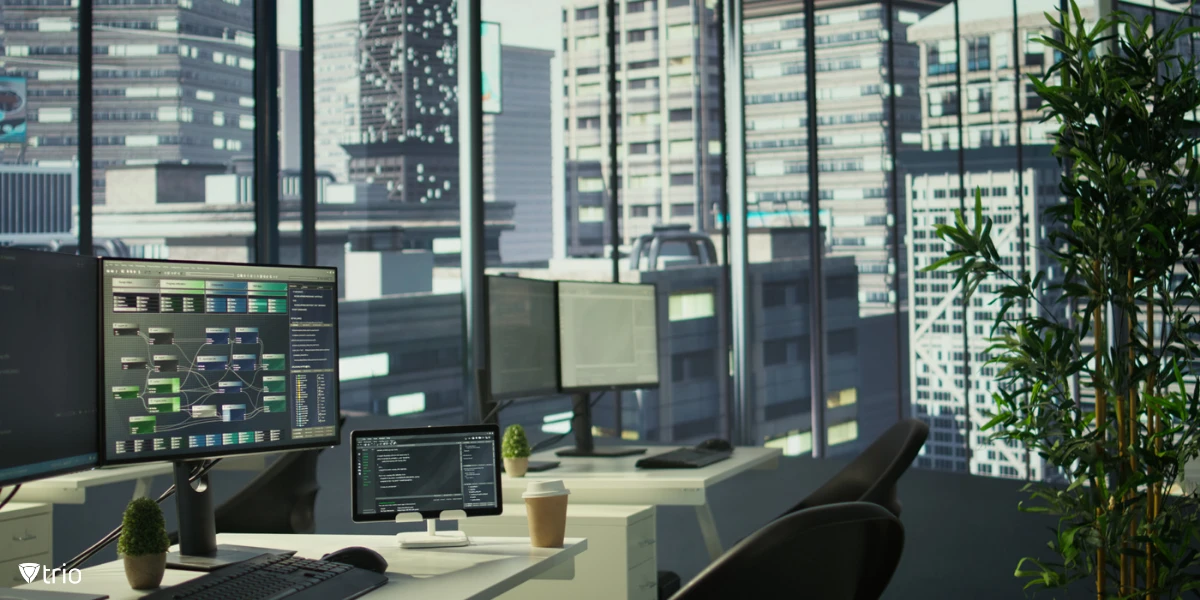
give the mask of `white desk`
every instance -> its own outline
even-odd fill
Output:
[[[298,557],[319,558],[327,552],[350,546],[362,546],[375,549],[388,561],[388,584],[368,594],[368,598],[387,598],[455,600],[480,600],[493,598],[528,580],[545,576],[573,576],[573,559],[588,547],[585,539],[567,539],[563,549],[530,548],[528,538],[473,538],[470,546],[456,548],[401,550],[392,535],[286,535],[218,534],[218,543],[298,550]],[[137,598],[145,594],[128,587],[122,562],[114,561],[82,570],[82,583],[74,586],[34,583],[21,588],[108,594],[114,600]],[[179,584],[204,574],[195,572],[167,569],[162,586]]]
[[[59,504],[85,504],[87,488],[114,483],[135,482],[134,498],[146,496],[154,478],[160,476],[171,476],[173,472],[173,462],[154,462],[127,466],[97,469],[32,481],[23,484],[13,501]],[[213,470],[250,471],[260,471],[266,468],[268,454],[257,454],[223,459]]]
[[[562,462],[558,468],[536,473],[529,473],[523,478],[503,477],[503,493],[508,502],[521,498],[528,481],[538,479],[562,479],[571,493],[570,503],[675,506],[694,506],[705,543],[711,558],[715,560],[723,551],[707,495],[708,488],[750,470],[771,470],[777,468],[783,450],[776,448],[754,447],[737,447],[731,458],[697,469],[666,469],[642,470],[635,467],[636,462],[641,458],[674,449],[679,446],[651,446],[645,455],[610,458],[584,457],[557,457],[552,450],[533,455],[530,460]]]

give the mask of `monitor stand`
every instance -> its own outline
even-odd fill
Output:
[[[590,395],[586,393],[577,393],[572,396],[573,413],[572,430],[576,444],[574,448],[568,448],[557,451],[556,455],[562,457],[623,457],[644,454],[647,450],[643,448],[623,446],[613,446],[602,448],[595,447],[592,431],[592,425]]]
[[[424,519],[427,527],[425,532],[405,532],[397,534],[397,544],[404,549],[413,549],[468,546],[470,542],[469,538],[465,532],[460,530],[450,530],[438,531],[436,526],[438,518],[432,519]],[[422,516],[419,512],[397,513],[396,518],[396,523],[408,523],[423,520]],[[442,520],[459,520],[467,517],[465,511],[460,510],[442,511],[438,517]]]
[[[199,467],[203,461],[176,461],[174,465],[175,494],[179,525],[179,550],[167,554],[167,564],[169,568],[197,571],[210,571],[267,554],[280,554],[293,555],[294,551],[216,544],[215,516],[211,491],[206,474],[193,482],[189,482],[189,476],[193,468]]]

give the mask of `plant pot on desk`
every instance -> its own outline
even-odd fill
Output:
[[[164,576],[166,565],[166,552],[162,553],[134,556],[122,556],[126,576],[131,588],[138,590],[154,589],[159,587]]]
[[[511,477],[524,477],[528,469],[529,461],[529,457],[520,457],[518,458],[504,458],[504,468],[507,475]]]

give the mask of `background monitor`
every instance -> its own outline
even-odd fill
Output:
[[[560,383],[563,391],[573,391],[656,387],[659,383],[659,374],[656,290],[653,284],[624,284],[562,281],[557,284],[560,351]]]
[[[39,251],[0,248],[0,344],[0,486],[91,468],[97,463],[98,396],[97,357],[97,261],[93,258]]]
[[[337,271],[331,268],[106,259],[101,262],[101,287],[102,463],[195,459],[236,454],[335,445],[339,440]]]
[[[489,319],[487,366],[491,397],[496,400],[552,395],[558,392],[558,352],[555,283],[548,281],[489,275],[486,279],[486,297]]]
[[[447,511],[462,511],[468,516],[500,515],[502,503],[500,480],[499,429],[495,424],[462,426],[356,431],[351,434],[353,464],[352,469],[353,520],[357,522],[394,521],[402,513],[419,513],[422,519],[435,519]]]

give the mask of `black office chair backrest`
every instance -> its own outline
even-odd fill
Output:
[[[885,509],[873,503],[855,502],[815,507],[792,513],[774,521],[740,542],[702,572],[670,600],[689,600],[753,598],[794,598],[806,600],[878,600],[889,583],[901,556],[905,532],[898,518]]]
[[[928,436],[928,426],[920,419],[910,418],[899,421],[890,428],[840,472],[784,514],[789,514],[803,509],[835,503],[863,501],[875,503],[888,509],[893,515],[900,516],[901,506],[896,491],[896,483],[915,459]]]
[[[217,533],[313,533],[315,529],[315,500],[320,487],[317,480],[318,458],[323,449],[314,449],[284,453],[245,487],[216,509],[215,524]]]

